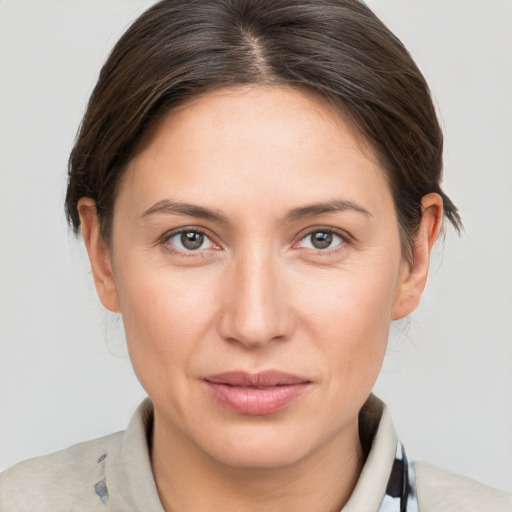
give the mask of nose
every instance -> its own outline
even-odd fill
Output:
[[[249,250],[232,263],[222,285],[223,304],[219,326],[221,336],[228,341],[236,342],[248,348],[255,348],[260,347],[272,341],[284,340],[290,337],[295,328],[294,318],[285,281],[284,270],[271,254],[266,255],[254,250]]]

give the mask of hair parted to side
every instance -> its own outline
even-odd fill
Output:
[[[367,142],[386,171],[395,203],[404,253],[409,253],[422,218],[421,199],[427,193],[436,192],[443,197],[445,216],[458,231],[462,223],[455,206],[441,189],[443,136],[425,79],[404,47],[367,6],[358,0],[162,0],[139,17],[119,40],[102,69],[82,122],[69,162],[66,214],[75,232],[79,233],[80,221],[76,205],[81,197],[95,199],[103,238],[108,243],[110,239],[114,204],[119,183],[127,164],[134,156],[149,126],[187,100],[220,88],[248,84],[281,85],[308,89],[327,99]]]

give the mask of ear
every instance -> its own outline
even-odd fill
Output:
[[[443,214],[443,201],[440,195],[436,193],[431,193],[424,196],[422,200],[422,219],[418,234],[412,249],[412,260],[410,264],[404,261],[392,314],[392,320],[403,318],[413,312],[419,304],[427,280],[431,251],[440,231]]]
[[[95,200],[84,197],[79,200],[77,207],[81,222],[81,230],[83,239],[85,243],[91,265],[92,271],[97,292],[101,302],[107,309],[113,312],[120,312],[119,306],[112,268],[111,256],[110,251],[100,234],[100,227]]]

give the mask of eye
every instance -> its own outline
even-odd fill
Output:
[[[170,234],[165,240],[166,243],[181,251],[188,252],[208,249],[214,247],[213,243],[206,234],[200,231],[188,229],[189,230],[181,230]]]
[[[298,246],[302,247],[321,251],[323,250],[336,248],[344,242],[343,238],[339,235],[332,231],[325,229],[324,229],[311,232],[301,239]]]

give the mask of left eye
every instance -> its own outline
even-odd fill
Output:
[[[176,232],[170,235],[166,242],[176,248],[183,251],[195,251],[203,249],[207,249],[213,247],[213,242],[209,239],[205,233],[193,230],[181,230],[183,231]]]
[[[308,248],[316,250],[320,250],[331,249],[338,246],[344,242],[341,236],[331,231],[323,230],[318,230],[310,233],[301,239],[300,244],[301,247]]]

